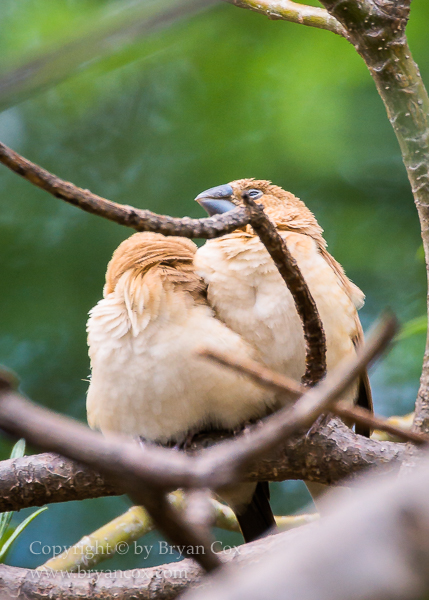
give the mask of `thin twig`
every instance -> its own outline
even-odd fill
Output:
[[[296,261],[289,251],[285,242],[279,234],[276,228],[265,213],[262,206],[257,204],[247,193],[243,191],[242,198],[250,214],[252,227],[258,235],[269,253],[293,297],[297,311],[302,323],[306,345],[306,352],[305,363],[306,367],[302,382],[307,385],[314,385],[326,376],[326,340],[322,324],[317,307]]]
[[[225,0],[238,7],[249,9],[264,15],[271,19],[277,20],[278,19],[313,27],[328,30],[347,39],[348,35],[345,29],[337,19],[331,15],[323,8],[305,5],[289,0]]]
[[[294,400],[300,397],[306,392],[306,387],[295,380],[285,375],[275,372],[256,361],[251,359],[239,359],[230,353],[218,351],[211,348],[202,348],[197,352],[201,357],[210,359],[218,364],[226,367],[250,377],[253,381],[273,390],[274,392],[286,393],[286,395],[292,395]]]
[[[251,359],[239,360],[230,354],[209,349],[200,349],[199,355],[238,372],[245,374],[258,383],[277,392],[291,396],[295,399],[301,397],[306,391],[305,387],[291,378],[273,371]],[[426,445],[429,441],[429,436],[398,427],[385,419],[369,411],[357,406],[352,407],[343,402],[332,405],[330,411],[343,419],[350,420],[388,433],[404,441],[410,441],[417,445]]]
[[[397,330],[397,321],[393,315],[388,315],[383,318],[370,336],[366,344],[358,350],[356,357],[344,361],[315,387],[310,389],[291,407],[286,407],[266,419],[263,427],[257,428],[241,438],[240,443],[234,442],[226,442],[215,450],[209,449],[206,454],[206,465],[212,473],[222,472],[226,478],[232,480],[237,479],[247,466],[257,459],[261,459],[266,453],[272,450],[283,440],[289,438],[310,427],[321,414],[330,410],[334,403],[353,382],[372,360],[382,352],[393,338]]]
[[[189,520],[184,512],[179,510],[169,502],[166,494],[155,489],[151,489],[142,484],[138,493],[134,493],[130,496],[134,502],[144,505],[155,525],[157,529],[167,537],[175,545],[184,546],[184,555],[195,559],[207,572],[211,572],[220,567],[222,563],[213,548],[211,547],[210,540],[203,529],[199,527],[195,527]]]
[[[80,188],[69,182],[65,181],[21,156],[0,142],[0,162],[19,175],[34,185],[63,200],[88,212],[105,218],[138,231],[151,231],[169,235],[207,239],[221,236],[249,223],[249,216],[243,208],[239,208],[224,214],[202,219],[178,218],[156,214],[150,211],[119,204],[108,200],[93,193],[88,190]]]
[[[36,570],[72,572],[92,569],[101,563],[113,557],[116,552],[128,547],[154,529],[154,525],[147,512],[142,506],[133,506],[126,512],[90,534],[85,536],[74,545],[66,549],[61,553],[49,559]],[[214,526],[229,531],[240,532],[239,524],[234,513],[231,508],[211,498],[210,502],[215,518]],[[275,520],[278,527],[285,531],[311,523],[319,519],[319,513],[309,513],[296,515],[276,516]],[[180,490],[169,495],[169,501],[178,508],[182,508],[184,504],[184,495]],[[142,559],[147,558],[142,554]]]

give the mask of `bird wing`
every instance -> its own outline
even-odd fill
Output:
[[[329,254],[325,248],[320,248],[320,252],[327,262],[335,272],[342,286],[358,310],[363,306],[365,297],[363,293],[346,275],[341,265]],[[361,375],[359,379],[358,395],[356,401],[356,405],[373,412],[373,403],[371,389],[367,369]],[[356,334],[352,340],[355,347],[357,348],[363,344],[364,338],[362,326],[358,315],[356,311],[355,320]],[[355,428],[357,433],[366,437],[370,437],[371,431],[368,427],[357,424]]]

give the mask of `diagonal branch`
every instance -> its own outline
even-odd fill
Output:
[[[141,506],[133,506],[126,512],[90,534],[85,536],[74,545],[64,550],[64,552],[49,559],[36,570],[45,570],[73,572],[92,569],[104,561],[110,560],[117,551],[127,547],[154,529],[154,525],[147,513]],[[240,529],[235,515],[231,508],[211,498],[210,502],[214,512],[215,520],[215,526],[219,528],[240,533]],[[319,519],[319,513],[312,513],[287,516],[276,516],[275,519],[278,527],[285,531],[311,523]],[[178,491],[169,495],[169,499],[175,506],[182,507],[184,503],[184,495]]]
[[[249,217],[244,209],[236,209],[225,214],[201,219],[181,218],[159,215],[150,211],[119,204],[108,200],[62,179],[26,159],[0,142],[0,162],[19,175],[37,187],[85,211],[105,218],[138,231],[151,231],[169,235],[208,239],[229,233],[249,223]]]
[[[326,376],[326,340],[322,324],[317,307],[304,278],[294,258],[289,251],[285,242],[279,234],[276,228],[265,213],[262,206],[258,205],[245,191],[241,196],[250,214],[250,223],[269,253],[293,297],[296,309],[302,324],[306,346],[306,355],[305,359],[306,369],[302,380],[304,384],[314,385]]]
[[[300,397],[306,392],[306,388],[294,380],[270,369],[251,359],[239,360],[230,354],[209,349],[202,349],[198,354],[221,365],[246,375],[263,386],[296,399]],[[429,441],[428,436],[401,428],[376,415],[369,411],[356,406],[350,407],[346,402],[339,402],[331,407],[330,411],[342,419],[365,425],[372,429],[378,429],[404,441],[410,441],[417,445],[426,445]]]
[[[255,460],[263,458],[265,454],[273,450],[285,439],[289,438],[312,425],[320,415],[330,410],[334,403],[355,380],[368,364],[384,350],[393,338],[397,330],[397,320],[391,315],[386,315],[368,338],[366,345],[360,348],[354,358],[345,360],[323,380],[316,386],[310,389],[291,407],[286,407],[266,419],[262,428],[256,429],[238,441],[226,443],[216,449],[209,450],[205,455],[206,467],[212,473],[221,472],[232,481],[239,479],[243,471]]]
[[[273,448],[277,451],[287,436],[292,436],[310,426],[320,413],[325,411],[362,368],[386,345],[395,333],[394,321],[390,319],[385,322],[377,339],[371,338],[367,345],[351,363],[336,370],[318,386],[308,391],[291,409],[285,408],[266,420],[263,428],[259,428],[242,437],[208,449],[200,455],[190,457],[168,449],[148,446],[143,448],[122,438],[113,436],[108,439],[80,424],[35,406],[7,387],[7,381],[0,389],[0,427],[13,435],[25,437],[30,443],[85,463],[106,476],[122,493],[127,492],[133,497],[141,493],[142,485],[162,491],[179,488],[218,488],[241,479],[253,480],[286,479],[276,456],[271,462],[266,456]],[[365,441],[366,446],[346,428],[331,422],[326,427],[328,452],[320,449],[320,432],[312,436],[290,440],[283,458],[283,466],[292,478],[316,480],[322,476],[331,483],[375,463],[396,466],[402,450],[398,444]],[[3,510],[19,506],[17,498],[6,495]],[[48,502],[65,500],[63,493],[45,494]],[[32,460],[27,458],[13,463],[15,473],[23,461],[30,466]],[[42,496],[36,493],[34,503],[41,502]],[[332,435],[337,436],[337,447],[332,441]],[[60,459],[60,466],[64,470],[64,459]],[[14,485],[10,475],[7,484]],[[6,461],[10,471],[11,461]],[[27,500],[25,506],[33,504]],[[255,461],[259,462],[255,471]],[[30,494],[34,487],[30,485]],[[91,490],[94,496],[98,493]]]
[[[0,379],[5,385],[0,387],[0,427],[7,432],[20,437],[37,446],[83,462],[102,473],[125,490],[133,497],[142,493],[142,485],[163,492],[181,487],[218,489],[241,479],[245,471],[251,464],[279,446],[286,439],[296,435],[311,425],[344,391],[373,358],[379,355],[396,333],[396,320],[392,317],[385,317],[376,330],[354,358],[345,362],[315,387],[307,391],[291,408],[286,407],[266,419],[262,428],[256,428],[247,435],[206,450],[202,455],[191,457],[173,450],[146,445],[142,448],[123,437],[110,435],[108,439],[71,419],[34,405],[6,386],[6,382]]]
[[[265,15],[269,18],[283,20],[308,26],[328,30],[341,36],[347,38],[348,36],[346,30],[336,18],[330,15],[328,11],[322,8],[305,5],[289,0],[225,0],[238,7],[248,9]]]

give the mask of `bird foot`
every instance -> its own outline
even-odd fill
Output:
[[[250,421],[246,421],[235,427],[232,431],[232,433],[234,437],[240,434],[244,434],[244,435],[248,433],[253,429],[257,427],[259,427],[263,425],[263,420],[258,418]]]
[[[172,449],[184,451],[189,450],[192,446],[195,436],[200,433],[200,429],[194,428],[189,430],[184,438],[180,441],[176,442]]]

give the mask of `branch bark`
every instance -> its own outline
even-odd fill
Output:
[[[349,476],[350,480],[360,477],[363,471],[372,468],[382,468],[382,475],[398,471],[405,451],[404,444],[369,440],[356,435],[338,420],[334,419],[309,437],[301,436],[291,439],[277,450],[249,467],[243,475],[243,479],[249,481],[282,481],[290,479],[304,479],[321,483],[334,484]],[[114,486],[89,467],[57,455],[48,453],[0,462],[0,512],[15,510],[52,503],[123,494],[125,490],[118,485]],[[195,439],[191,450],[198,453],[208,446],[223,440],[228,434],[201,435]]]
[[[249,9],[264,15],[273,20],[283,20],[308,26],[328,30],[339,35],[347,38],[347,33],[341,24],[324,9],[317,7],[305,5],[289,0],[278,0],[274,2],[269,0],[225,0],[238,7]]]
[[[231,232],[249,223],[249,216],[245,210],[239,208],[224,214],[202,219],[178,218],[156,214],[150,211],[119,204],[108,200],[62,179],[24,158],[0,142],[0,162],[13,171],[37,187],[85,211],[139,231],[151,231],[169,235],[207,239],[217,237]]]
[[[265,420],[262,428],[256,427],[246,435],[207,450],[200,456],[191,457],[173,450],[147,445],[143,448],[123,437],[111,435],[108,439],[79,423],[32,404],[10,388],[8,380],[0,378],[0,426],[7,432],[20,437],[43,449],[56,452],[82,462],[98,470],[114,482],[119,482],[132,498],[140,498],[156,522],[157,505],[149,506],[151,498],[145,498],[145,489],[149,488],[153,493],[164,492],[179,488],[209,488],[215,490],[241,480],[248,466],[275,449],[285,440],[310,427],[317,418],[342,394],[369,362],[379,355],[393,337],[396,330],[396,319],[386,317],[353,359],[345,361],[324,380],[301,397],[291,408],[285,407]]]

